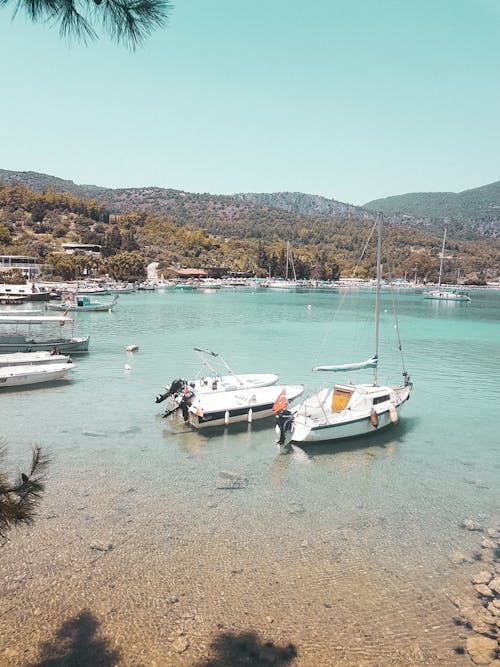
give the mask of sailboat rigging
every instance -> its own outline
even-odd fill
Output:
[[[398,421],[399,417],[398,413],[409,397],[412,386],[409,375],[403,367],[403,385],[378,385],[380,291],[382,275],[381,275],[382,219],[380,215],[377,225],[378,230],[374,336],[374,353],[367,361],[358,363],[327,366],[319,366],[314,369],[337,372],[373,368],[373,384],[336,383],[321,390],[308,397],[300,404],[291,410],[282,410],[276,416],[277,443],[283,452],[287,452],[290,442],[313,442],[328,441],[368,434]]]

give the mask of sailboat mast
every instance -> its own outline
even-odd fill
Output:
[[[382,237],[382,217],[379,213],[378,220],[378,226],[377,233],[378,237],[377,248],[377,261],[376,284],[375,311],[375,354],[378,359],[379,335],[379,321],[380,299],[381,277],[381,259]],[[373,380],[375,386],[378,382],[377,363],[373,370]]]
[[[445,246],[447,229],[445,227],[443,239],[442,249],[440,257],[440,267],[439,272],[438,289],[440,289],[441,285],[442,270],[443,264]]]

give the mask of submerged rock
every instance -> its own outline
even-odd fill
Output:
[[[173,649],[176,653],[180,654],[184,652],[188,649],[189,645],[187,638],[183,636],[179,636],[173,643],[172,647]]]
[[[108,544],[94,542],[89,545],[89,548],[92,550],[104,552],[108,552],[112,550],[113,548],[113,544],[111,543],[106,543]]]
[[[475,590],[482,596],[488,598],[493,598],[494,594],[489,587],[485,584],[479,584],[474,586]]]
[[[470,531],[482,531],[483,529],[481,525],[481,524],[476,521],[470,519],[466,519],[461,522],[460,527],[464,528]]]
[[[492,574],[488,571],[484,570],[479,573],[478,574],[473,576],[471,580],[473,584],[488,584],[492,578]]]
[[[482,665],[489,665],[494,658],[494,652],[497,648],[497,644],[496,640],[481,636],[474,636],[467,639],[467,650],[475,664]]]
[[[241,489],[247,487],[248,483],[248,479],[239,473],[235,473],[227,471],[222,471],[219,473],[219,477],[216,484],[216,489]]]
[[[500,595],[500,577],[496,577],[491,581],[489,582],[489,586],[499,597]]]

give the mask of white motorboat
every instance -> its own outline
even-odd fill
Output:
[[[62,328],[66,325],[74,325],[73,319],[65,315],[39,316],[7,315],[9,316],[0,316],[0,354],[8,354],[16,352],[24,352],[47,351],[57,353],[80,353],[88,351],[89,343],[89,337],[61,336]],[[49,335],[47,328],[51,326],[57,326],[57,335]]]
[[[369,368],[373,368],[373,382],[358,384],[351,383],[331,385],[306,398],[303,402],[290,410],[282,410],[276,414],[276,430],[281,451],[286,453],[290,442],[314,442],[329,441],[369,434],[398,421],[398,412],[407,400],[412,386],[407,371],[403,369],[404,382],[400,385],[379,385],[377,376],[378,362],[381,265],[382,219],[380,216],[378,222],[377,270],[375,304],[375,350],[371,359],[358,363],[315,367],[317,371],[350,372]]]
[[[51,382],[66,379],[67,375],[75,366],[72,362],[66,362],[64,363],[23,365],[0,367],[0,389]]]
[[[272,385],[213,393],[201,393],[197,394],[188,386],[184,384],[177,387],[178,391],[174,394],[175,408],[166,411],[163,416],[167,417],[180,410],[185,422],[189,422],[192,426],[199,429],[208,427],[223,426],[237,422],[247,422],[272,416],[276,412],[287,405],[303,393],[304,389],[303,385]]]
[[[446,239],[446,229],[445,227],[443,238],[442,249],[440,255],[440,263],[438,283],[437,289],[428,291],[424,293],[424,299],[430,299],[444,301],[466,302],[470,302],[471,300],[470,296],[465,291],[454,289],[448,290],[442,289],[441,284],[444,254]]]
[[[193,379],[187,380],[182,379],[173,381],[170,385],[166,385],[167,393],[158,395],[156,403],[175,395],[175,383],[183,382],[191,388],[196,394],[203,393],[215,393],[266,386],[275,384],[280,377],[276,374],[264,373],[236,374],[219,353],[197,347],[193,350],[200,356],[201,368]]]
[[[22,298],[28,301],[48,301],[50,297],[50,292],[43,286],[32,283],[28,283],[24,284],[0,284],[0,295],[7,297],[17,297]]]
[[[56,354],[46,351],[40,351],[38,352],[19,352],[8,354],[0,354],[0,368],[25,365],[54,364],[66,363],[72,360],[66,355]]]

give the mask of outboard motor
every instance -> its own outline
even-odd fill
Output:
[[[278,438],[276,442],[281,447],[288,444],[293,428],[294,415],[287,409],[284,409],[277,412],[275,416],[276,432]]]
[[[173,396],[182,392],[188,383],[183,379],[177,379],[172,382],[170,386],[164,394],[158,394],[154,402],[159,403],[165,400],[170,396]]]

